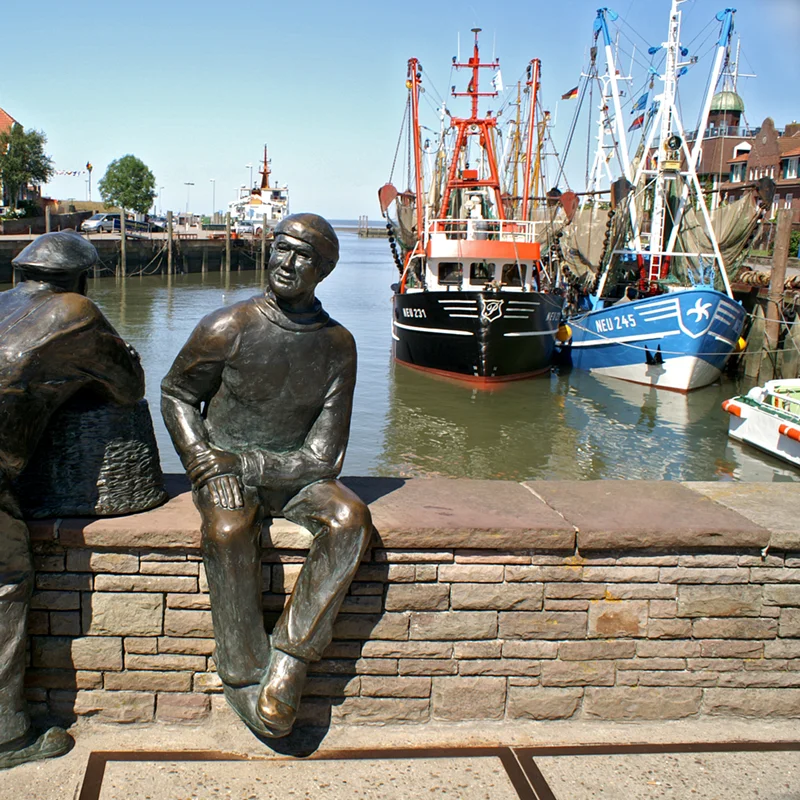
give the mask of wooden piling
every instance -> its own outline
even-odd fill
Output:
[[[202,251],[202,256],[201,273],[206,274],[208,270],[208,248],[204,247]]]
[[[51,209],[49,204],[45,206],[45,232],[47,233],[51,232]]]
[[[226,212],[226,230],[225,234],[226,250],[226,256],[225,271],[229,273],[231,270],[231,217],[230,212]]]
[[[173,269],[173,218],[172,211],[167,211],[167,274],[171,276]]]
[[[266,252],[267,217],[265,213],[262,219],[261,241],[260,264],[260,270],[265,270]]]
[[[781,310],[792,226],[792,210],[788,208],[778,209],[774,252],[765,315],[764,340],[762,358],[759,373],[759,383],[782,377],[778,372],[778,345],[781,326]]]
[[[125,216],[125,209],[121,207],[120,210],[120,232],[121,236],[120,241],[120,262],[118,266],[117,274],[125,278],[127,273],[126,233]]]

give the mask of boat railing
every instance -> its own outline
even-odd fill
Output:
[[[779,387],[775,390],[765,387],[763,393],[761,402],[765,405],[779,409],[787,413],[800,417],[800,393],[784,394],[779,390],[783,387]]]
[[[450,240],[489,240],[528,243],[537,242],[537,230],[545,227],[547,223],[530,221],[486,219],[457,219],[447,218],[432,220],[428,227],[428,234],[431,239],[442,238]]]

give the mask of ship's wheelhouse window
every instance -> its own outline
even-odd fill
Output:
[[[461,285],[463,280],[462,265],[460,262],[442,262],[439,264],[438,277],[439,284],[450,285]]]
[[[495,264],[484,262],[472,262],[470,265],[470,283],[483,285],[494,280],[495,276]]]
[[[508,286],[522,286],[526,280],[527,270],[527,266],[514,264],[505,264],[502,270],[502,283]]]

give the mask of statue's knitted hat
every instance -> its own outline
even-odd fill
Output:
[[[325,259],[335,264],[338,260],[339,254],[339,241],[337,235],[331,225],[321,216],[311,213],[297,213],[286,217],[278,223],[275,229],[275,235],[284,234],[294,237],[309,244]]]
[[[90,242],[71,229],[41,235],[24,248],[12,261],[13,266],[34,268],[40,272],[65,273],[80,273],[92,267],[98,260],[97,250]]]

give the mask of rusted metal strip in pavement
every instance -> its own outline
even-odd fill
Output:
[[[309,761],[436,759],[457,758],[497,758],[501,763],[514,789],[520,800],[548,800],[553,795],[542,795],[532,789],[526,772],[511,747],[441,748],[395,748],[383,749],[333,750],[313,754],[301,760]],[[95,751],[90,754],[78,800],[99,800],[101,794],[106,765],[115,762],[165,762],[242,761],[272,763],[283,763],[300,759],[290,756],[275,756],[263,757],[213,751],[153,751],[136,750],[132,751]]]

